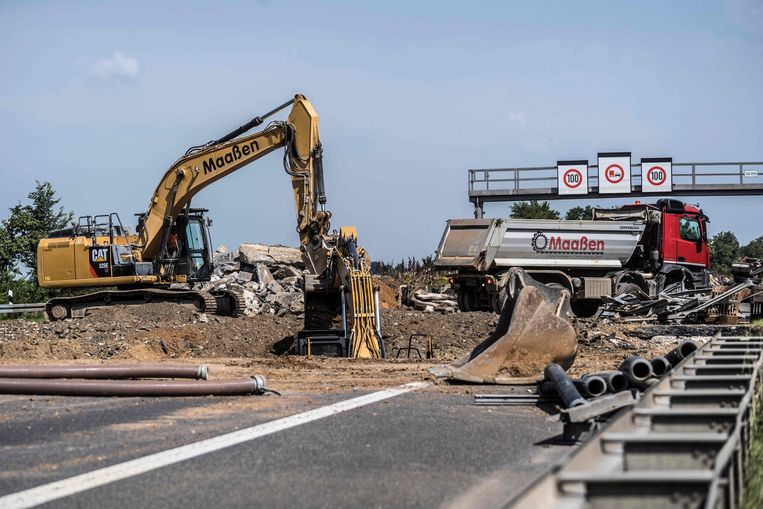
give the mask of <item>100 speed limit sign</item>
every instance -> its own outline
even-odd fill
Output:
[[[558,194],[563,195],[584,194],[588,194],[588,183],[587,179],[588,167],[588,161],[558,161],[557,166],[558,188]]]
[[[670,192],[672,188],[671,176],[672,172],[672,158],[654,158],[652,159],[642,159],[641,163],[642,179],[642,192]]]

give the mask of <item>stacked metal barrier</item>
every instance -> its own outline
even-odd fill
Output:
[[[705,344],[644,393],[639,402],[616,416],[586,442],[508,505],[515,508],[651,508],[735,508],[742,502],[745,477],[748,464],[750,443],[762,393],[761,356],[763,337],[718,337]]]

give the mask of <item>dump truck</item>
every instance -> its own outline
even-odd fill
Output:
[[[463,311],[480,310],[500,310],[498,280],[512,268],[522,268],[538,282],[562,287],[570,291],[573,311],[578,315],[592,314],[605,296],[613,296],[639,290],[652,297],[667,289],[696,289],[708,286],[709,252],[707,242],[707,224],[709,220],[699,207],[673,199],[661,199],[653,204],[634,203],[611,209],[595,208],[592,220],[449,219],[436,253],[435,268],[452,272],[450,283],[458,297],[459,308]]]

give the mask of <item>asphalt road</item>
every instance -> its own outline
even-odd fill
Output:
[[[561,426],[535,407],[475,407],[471,392],[462,387],[435,386],[419,390],[311,422],[48,503],[49,507],[396,507],[491,507],[505,502],[569,448],[547,443],[561,432]],[[270,396],[234,398],[138,398],[116,399],[0,396],[0,496],[236,430],[260,424],[361,395],[363,391],[318,394],[288,393],[281,398]],[[482,392],[497,392],[508,389],[476,389]]]

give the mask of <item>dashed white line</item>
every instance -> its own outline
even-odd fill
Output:
[[[415,382],[392,388],[379,391],[258,425],[146,456],[4,496],[0,498],[0,507],[7,509],[19,509],[32,507],[164,467],[193,458],[301,425],[407,393],[428,386],[430,382]]]

